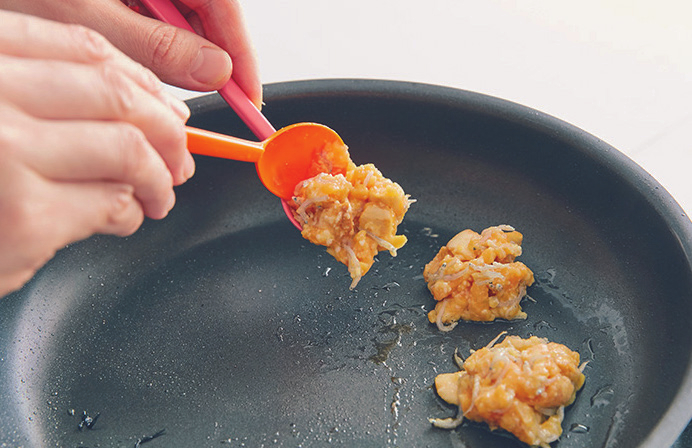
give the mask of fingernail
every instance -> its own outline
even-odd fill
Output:
[[[122,185],[118,186],[115,197],[117,206],[116,209],[117,210],[116,214],[122,214],[130,207],[133,200],[134,188],[130,185]]]
[[[194,80],[204,84],[214,84],[229,76],[232,66],[230,58],[228,54],[222,50],[210,47],[202,47],[199,52],[195,61],[192,67],[191,75]]]
[[[185,160],[184,162],[183,173],[187,181],[189,179],[194,175],[196,167],[195,166],[195,162],[192,156],[189,152],[186,152]]]

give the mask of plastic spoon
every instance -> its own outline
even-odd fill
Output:
[[[331,129],[323,125],[315,123],[298,123],[283,128],[262,142],[254,142],[187,126],[188,148],[192,153],[255,163],[260,179],[267,189],[285,201],[291,199],[296,186],[302,181],[315,175],[326,166],[331,174],[345,174],[347,159],[339,156],[346,153],[338,149],[346,147],[339,135]],[[287,210],[292,220],[294,214]]]

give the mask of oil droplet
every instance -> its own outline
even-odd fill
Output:
[[[393,415],[395,421],[398,421],[399,415],[399,408],[401,404],[401,400],[400,391],[398,387],[396,387],[394,392],[390,406],[390,410],[392,415]]]
[[[439,237],[439,235],[433,233],[432,228],[428,227],[425,227],[421,229],[421,233],[426,236],[433,238],[435,238]]]
[[[389,291],[394,287],[399,287],[400,285],[398,282],[394,281],[392,281],[382,286],[381,289],[383,289],[387,291]]]
[[[595,359],[595,355],[593,347],[593,343],[591,338],[589,338],[583,342],[586,347],[586,349],[589,354],[591,359],[593,360]]]
[[[552,268],[546,269],[545,274],[540,274],[539,281],[543,283],[548,287],[552,289],[560,289],[554,282],[557,273],[556,269]]]
[[[279,326],[275,332],[275,335],[279,341],[279,342],[283,342],[284,340],[284,328],[280,326],[280,328]]]
[[[392,350],[399,342],[400,338],[396,338],[388,341],[380,342],[375,341],[374,343],[376,351],[376,354],[370,356],[368,359],[376,364],[384,364],[387,360],[389,355]]]
[[[573,423],[570,428],[570,432],[578,433],[582,434],[583,433],[588,433],[589,431],[589,427],[585,425],[576,423]]]
[[[592,407],[600,407],[609,405],[614,394],[612,387],[613,386],[607,385],[598,390],[591,398],[590,402]]]
[[[535,330],[549,329],[554,331],[558,330],[554,326],[547,322],[547,321],[542,320],[537,322],[533,325]]]

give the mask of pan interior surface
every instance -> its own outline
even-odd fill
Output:
[[[345,266],[302,238],[282,213],[279,201],[263,188],[251,164],[199,157],[196,177],[178,189],[178,204],[166,220],[148,222],[131,238],[95,237],[63,249],[24,289],[0,301],[0,368],[2,441],[10,446],[131,446],[153,435],[150,446],[385,446],[522,447],[515,438],[469,421],[452,432],[431,427],[428,417],[453,417],[455,410],[437,397],[432,386],[435,375],[456,370],[452,358],[455,348],[465,357],[504,331],[524,337],[535,335],[567,345],[588,362],[585,385],[566,412],[559,447],[649,447],[671,445],[692,414],[682,403],[691,399],[692,232],[689,219],[657,183],[620,153],[584,132],[532,110],[478,94],[430,86],[395,82],[334,80],[276,84],[266,87],[264,112],[277,128],[301,121],[321,122],[340,133],[357,164],[372,163],[416,199],[399,230],[410,239],[395,259],[384,251],[353,292]],[[527,292],[536,302],[523,301],[528,320],[462,324],[444,334],[426,319],[434,304],[421,275],[423,267],[452,236],[466,228],[477,230],[508,223],[524,235],[522,262],[534,271],[536,282]],[[246,138],[252,137],[219,97],[213,95],[191,101],[191,125]],[[90,429],[82,425],[85,416],[98,419]]]

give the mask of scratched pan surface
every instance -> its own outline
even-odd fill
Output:
[[[0,301],[0,425],[3,446],[48,447],[131,447],[142,441],[149,447],[300,446],[521,447],[517,440],[468,422],[453,432],[432,428],[426,418],[451,416],[455,411],[437,398],[431,385],[436,374],[455,370],[451,357],[456,346],[464,354],[485,344],[503,330],[523,336],[538,335],[570,346],[588,361],[586,384],[566,414],[558,447],[659,447],[672,444],[689,419],[692,382],[690,359],[692,340],[692,234],[690,220],[655,181],[614,149],[582,131],[533,110],[477,94],[436,87],[393,82],[333,80],[268,85],[265,112],[277,127],[300,121],[317,121],[335,128],[347,142],[357,163],[373,162],[417,200],[400,229],[410,240],[395,259],[384,253],[354,292],[345,269],[319,248],[304,241],[283,215],[278,201],[261,187],[252,165],[199,157],[196,177],[180,189],[178,204],[167,220],[147,223],[131,238],[96,237],[64,249],[24,289]],[[528,290],[536,302],[524,301],[527,321],[463,324],[445,335],[427,322],[426,312],[434,305],[421,277],[423,266],[457,231],[505,223],[515,226],[525,237],[521,260],[534,270],[538,282]],[[248,131],[216,95],[191,101],[193,125],[250,138]],[[97,422],[79,430],[84,413]]]

